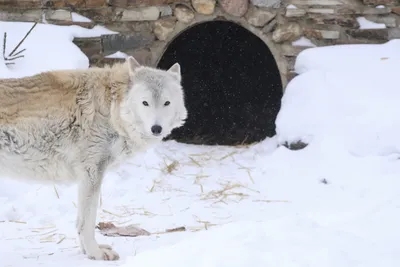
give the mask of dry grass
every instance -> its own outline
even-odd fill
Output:
[[[212,190],[206,194],[204,194],[201,198],[201,200],[214,200],[214,204],[217,203],[222,203],[227,204],[227,200],[234,201],[236,198],[239,202],[240,201],[248,197],[249,197],[249,195],[245,193],[235,191],[235,189],[245,189],[250,190],[254,192],[258,192],[258,191],[250,189],[247,187],[238,183],[236,183],[226,182],[225,184],[221,184],[222,188],[219,190]]]
[[[53,185],[54,190],[56,195],[59,200],[60,198],[60,197],[57,189],[55,185]]]

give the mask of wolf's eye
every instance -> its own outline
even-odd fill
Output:
[[[144,106],[148,106],[149,105],[147,101],[144,101],[142,102]]]
[[[164,106],[166,106],[170,105],[170,101],[166,101],[164,104]]]

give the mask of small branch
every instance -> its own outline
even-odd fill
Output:
[[[18,52],[13,56],[16,56],[20,54],[25,51],[26,51],[26,49],[22,49],[22,50]]]
[[[8,33],[4,32],[3,47],[3,59],[7,58],[5,57],[6,45],[7,34]]]
[[[16,52],[18,49],[36,26],[37,24],[38,23],[34,23],[33,25],[23,38],[12,51],[7,57],[6,54],[6,50],[7,44],[6,46],[7,40],[7,35],[6,31],[4,34],[3,45],[3,58],[6,63],[5,64],[6,66],[16,64],[14,63],[9,61],[13,61],[19,58],[23,58],[24,56],[25,55],[20,55],[27,49],[23,49],[18,52]]]
[[[34,24],[24,37],[18,44],[14,49],[9,55],[9,57],[13,56],[14,53],[20,46],[25,40],[36,26],[37,24],[37,22],[35,23]]]
[[[21,56],[18,56],[10,58],[6,58],[5,61],[10,61],[20,58],[24,57],[24,55],[19,55]]]

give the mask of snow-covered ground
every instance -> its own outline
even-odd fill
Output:
[[[400,160],[400,122],[398,74],[400,42],[395,40],[383,45],[357,45],[306,49],[298,58],[295,70],[301,74],[289,83],[282,102],[282,108],[277,120],[277,136],[250,147],[217,147],[186,145],[171,141],[165,142],[144,153],[137,155],[115,172],[108,174],[104,183],[98,222],[112,221],[117,225],[136,224],[152,233],[149,237],[106,237],[97,232],[98,242],[111,244],[122,258],[117,262],[94,262],[80,253],[74,227],[76,212],[76,186],[48,186],[24,183],[2,179],[0,189],[0,267],[70,266],[177,267],[262,267],[269,266],[292,267],[396,267],[400,266]],[[70,68],[87,68],[87,59],[71,42],[73,36],[94,35],[106,30],[101,28],[91,31],[76,27],[40,25],[26,42],[26,57],[9,69],[0,61],[0,77],[18,77],[49,69]],[[9,36],[15,43],[30,28],[30,24],[9,24],[0,22],[0,30],[15,26]],[[292,151],[277,144],[297,140],[310,142],[304,150]],[[186,226],[185,232],[163,233],[166,229]]]

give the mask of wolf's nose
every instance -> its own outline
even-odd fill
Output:
[[[153,125],[151,128],[152,133],[155,135],[159,135],[162,131],[162,127],[159,125]]]

